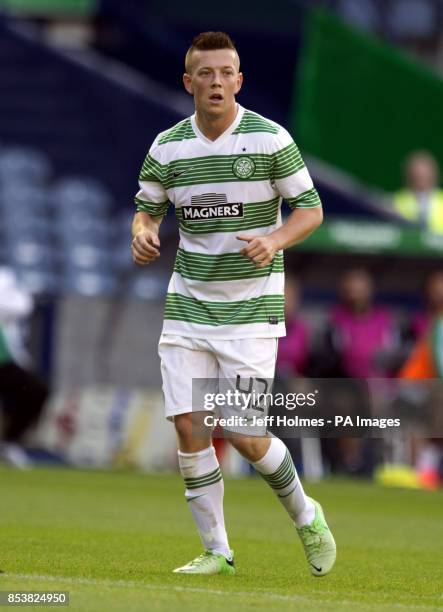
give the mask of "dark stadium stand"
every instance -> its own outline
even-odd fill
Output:
[[[98,71],[82,67],[35,39],[13,32],[0,18],[0,81],[2,88],[0,99],[0,144],[30,146],[43,150],[52,162],[56,176],[78,174],[99,179],[111,190],[117,206],[130,207],[139,169],[149,144],[159,130],[182,118],[160,103],[155,104],[125,87],[116,85]]]

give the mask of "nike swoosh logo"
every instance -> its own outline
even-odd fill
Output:
[[[201,495],[194,496],[190,498],[186,498],[186,500],[189,504],[189,502],[199,498],[200,497],[201,497],[206,494],[199,494]]]
[[[316,571],[321,572],[322,570],[322,568],[320,567],[315,566],[312,562],[311,565]]]
[[[193,169],[192,167],[185,169],[181,171],[177,171],[173,172],[173,178],[176,178],[189,171]]]

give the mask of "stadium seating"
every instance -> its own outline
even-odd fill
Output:
[[[20,185],[23,181],[30,182],[34,184],[44,184],[50,179],[53,173],[52,165],[49,160],[43,152],[30,147],[14,146],[0,150],[0,180],[3,185],[13,184]]]
[[[101,272],[103,271],[91,270],[85,271],[79,270],[75,270],[69,272],[64,279],[63,286],[63,290],[69,294],[75,294],[87,297],[107,296],[111,296],[116,294],[118,287],[117,279],[114,275]]]
[[[395,0],[391,4],[387,14],[387,24],[394,37],[398,39],[425,39],[433,36],[438,28],[438,22],[435,5],[431,0]]]
[[[341,17],[353,25],[370,31],[377,31],[380,27],[380,16],[378,12],[376,4],[371,0],[360,0],[358,3],[353,0],[340,0],[337,5],[337,11]]]
[[[11,265],[27,288],[36,295],[57,295],[65,292],[89,296],[114,294],[118,286],[113,248],[114,226],[111,214],[113,200],[108,190],[99,180],[81,176],[61,177],[52,185],[53,171],[52,164],[45,154],[37,149],[14,146],[3,146],[0,152],[0,217],[3,249],[2,260]]]

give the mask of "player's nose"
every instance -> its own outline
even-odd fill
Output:
[[[214,88],[219,86],[220,88],[221,86],[221,73],[220,73],[216,71],[213,74],[213,78],[211,83],[211,87]]]

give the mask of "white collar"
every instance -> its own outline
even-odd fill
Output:
[[[197,126],[196,117],[195,112],[191,117],[191,124],[195,134],[200,139],[202,143],[209,147],[214,148],[219,146],[223,144],[226,140],[238,126],[243,116],[245,109],[239,104],[237,104],[237,112],[236,116],[234,120],[227,128],[223,133],[214,140],[212,140],[206,137]]]

